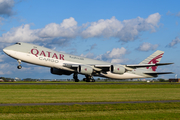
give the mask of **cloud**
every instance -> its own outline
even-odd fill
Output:
[[[85,50],[87,51],[90,51],[94,49],[97,45],[98,44],[94,44],[92,45],[91,45],[90,49]]]
[[[180,12],[176,13],[172,13],[169,11],[165,14],[167,15],[180,17]]]
[[[125,42],[134,40],[138,38],[140,33],[140,32],[147,31],[155,32],[156,31],[155,28],[158,27],[158,23],[161,17],[162,16],[158,13],[154,13],[156,14],[148,15],[150,16],[146,19],[144,19],[140,17],[138,17],[134,19],[126,20],[122,21],[122,22],[118,20],[114,17],[113,17],[110,19],[105,19],[107,20],[102,19],[96,22],[92,22],[90,26],[83,31],[82,30],[82,35],[84,38],[97,37],[114,37],[119,39],[119,41],[123,41]]]
[[[36,30],[31,30],[30,28],[30,24],[26,24],[19,27],[13,28],[8,32],[3,34],[2,33],[2,37],[0,37],[0,40],[1,42],[12,43],[20,41],[23,42],[32,42],[36,40],[43,40],[43,39],[38,37],[36,34],[39,30],[38,29]]]
[[[112,51],[107,51],[106,53],[96,56],[92,53],[88,52],[90,53],[84,54],[79,55],[82,57],[83,57],[95,59],[104,61],[114,63],[122,63],[127,61],[129,59],[124,59],[123,56],[124,55],[127,53],[127,50],[123,47],[119,48],[113,48]]]
[[[172,47],[179,43],[180,43],[180,38],[178,37],[175,38],[175,39],[171,41],[172,42],[168,44],[167,47]]]
[[[97,45],[98,44],[93,44],[90,49],[91,50],[93,50]]]
[[[137,49],[137,50],[142,51],[146,51],[155,50],[158,46],[158,44],[152,45],[154,44],[148,43],[142,43]]]
[[[67,26],[67,25],[62,23],[61,25],[56,24],[52,23],[46,26],[46,27],[42,29],[38,29],[32,30],[30,28],[30,24],[21,25],[21,26],[16,28],[12,28],[9,32],[2,34],[2,37],[0,37],[0,41],[3,42],[13,43],[16,42],[20,41],[23,42],[31,42],[38,41],[53,40],[54,38],[59,39],[56,37],[61,37],[61,39],[59,38],[60,41],[64,41],[66,39],[62,39],[62,37],[71,37],[73,36],[72,29],[70,27],[72,26]]]
[[[117,33],[119,31],[123,28],[123,24],[114,17],[110,18],[112,19],[108,19],[106,20],[102,19],[96,22],[92,22],[90,26],[82,32],[82,36],[85,38],[94,37],[104,36],[105,37],[110,37],[114,35],[114,37]]]
[[[165,14],[168,15],[175,15],[169,11]]]
[[[0,52],[3,52],[3,49],[8,46],[12,45],[13,44],[2,43],[4,42],[1,43],[0,41]]]
[[[0,75],[8,74],[12,74],[12,70],[14,69],[11,69],[12,67],[13,66],[8,63],[3,63],[1,64],[0,65]]]
[[[2,21],[5,19],[2,17],[0,17],[0,25],[3,25]]]
[[[0,0],[0,15],[10,16],[14,14],[14,11],[13,13],[12,9],[14,6],[14,0]]]
[[[150,24],[149,27],[153,29],[155,29],[153,28],[159,26],[157,24],[159,21],[161,17],[162,16],[158,13],[156,13],[154,14],[149,15],[147,19],[145,19],[145,23],[146,22]]]
[[[97,56],[96,59],[106,61],[113,63],[121,63],[125,61],[128,61],[124,59],[121,57],[127,53],[127,50],[123,47],[120,48],[113,48],[112,51],[108,51],[104,54]]]
[[[62,23],[61,24],[51,23],[45,26],[46,27],[42,29],[38,32],[38,36],[42,38],[51,38],[60,37],[73,38],[77,36],[78,34],[78,28],[77,23],[73,17],[68,18],[70,19],[64,19]]]
[[[180,13],[179,11],[176,15],[176,16],[180,17]]]
[[[77,23],[73,17],[67,18],[69,19],[64,19],[62,23],[59,24],[55,23],[51,23],[40,29],[30,29],[31,24],[26,24],[15,28],[11,28],[11,30],[6,33],[2,34],[2,37],[0,37],[0,42],[10,43],[19,42],[19,41],[24,42],[33,42],[48,41],[56,43],[58,41],[59,44],[65,43],[77,37],[89,38],[94,37],[104,37],[108,38],[112,37],[117,38],[121,41],[127,42],[128,41],[132,41],[138,38],[139,37],[141,32],[148,31],[155,32],[157,27],[158,27],[158,23],[161,17],[162,16],[158,13],[154,13],[156,14],[149,15],[149,17],[145,19],[140,17],[134,18],[136,19],[125,20],[121,22],[114,17],[105,20],[103,19],[96,21],[98,22],[93,22],[88,25],[88,23],[83,24],[82,26],[78,26]]]
[[[111,51],[106,52],[105,56],[108,58],[118,58],[125,54],[127,51],[124,47],[120,47],[122,48],[113,48],[113,50]]]
[[[7,56],[3,55],[0,55],[0,62],[3,62],[5,57]]]
[[[2,34],[2,37],[0,37],[0,42],[12,43],[20,41],[23,42],[27,42],[42,41],[46,41],[50,40],[52,43],[54,39],[55,40],[54,43],[64,43],[70,39],[71,38],[73,38],[77,36],[78,32],[77,22],[73,19],[75,18],[70,17],[69,19],[65,19],[61,24],[51,23],[45,26],[45,28],[32,30],[31,28],[30,30],[30,24],[21,25],[20,27],[12,28],[9,32]]]
[[[90,53],[84,54],[86,55],[82,54],[80,55],[81,57],[92,58],[92,59],[96,56],[94,54],[89,52]]]
[[[127,59],[112,59],[111,62],[112,63],[116,64],[123,63],[127,62],[129,60]]]

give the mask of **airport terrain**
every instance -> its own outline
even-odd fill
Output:
[[[58,84],[55,83],[51,84],[48,83],[44,84],[29,84],[0,84],[0,101],[1,105],[7,104],[8,106],[0,106],[0,119],[74,119],[127,119],[178,119],[180,116],[180,93],[179,91],[180,87],[180,83],[149,83],[119,83],[108,83],[103,82],[98,83],[76,83],[70,84],[66,83]],[[69,103],[69,105],[63,104],[61,103]],[[21,106],[23,104],[26,106]]]

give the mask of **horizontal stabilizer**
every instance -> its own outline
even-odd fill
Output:
[[[156,66],[167,65],[173,64],[175,63],[156,63]]]
[[[145,72],[144,74],[154,75],[167,74],[175,74],[172,72]]]
[[[134,68],[147,67],[157,66],[166,65],[175,64],[173,63],[157,63],[155,64],[138,64],[130,65],[126,65],[126,67]]]

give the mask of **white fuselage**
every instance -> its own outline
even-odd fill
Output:
[[[18,60],[33,64],[47,67],[60,69],[74,72],[74,69],[71,69],[67,67],[64,67],[64,64],[68,63],[69,64],[88,65],[91,65],[93,68],[93,65],[101,65],[99,64],[107,65],[111,64],[111,63],[95,60],[77,56],[72,55],[63,53],[61,53],[51,50],[47,48],[42,47],[35,45],[24,43],[23,42],[21,47],[20,45],[18,49],[18,45],[14,45],[3,49],[4,52],[10,56]],[[107,73],[101,72],[100,73],[98,76],[116,79],[126,79],[139,78],[152,77],[150,76],[145,75],[141,72],[142,73],[138,74],[140,72],[135,71],[131,70],[133,71],[128,71],[123,74],[114,74],[109,71],[105,72]]]

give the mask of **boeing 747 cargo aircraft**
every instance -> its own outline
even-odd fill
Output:
[[[127,65],[115,64],[107,62],[91,59],[64,53],[61,53],[47,48],[32,44],[20,42],[17,43],[3,49],[4,52],[11,57],[17,60],[19,64],[16,68],[20,69],[22,68],[21,63],[22,62],[48,67],[50,67],[50,70],[52,74],[61,75],[69,75],[73,74],[73,77],[75,81],[76,82],[80,81],[79,80],[77,75],[80,74],[85,75],[84,81],[89,82],[91,81],[94,82],[93,76],[97,76],[115,79],[123,79],[144,78],[149,78],[156,77],[160,74],[170,74],[173,72],[156,72],[157,66],[173,64],[174,63],[159,63],[164,53],[164,52],[158,50],[148,57],[145,60],[138,64],[131,65]]]

